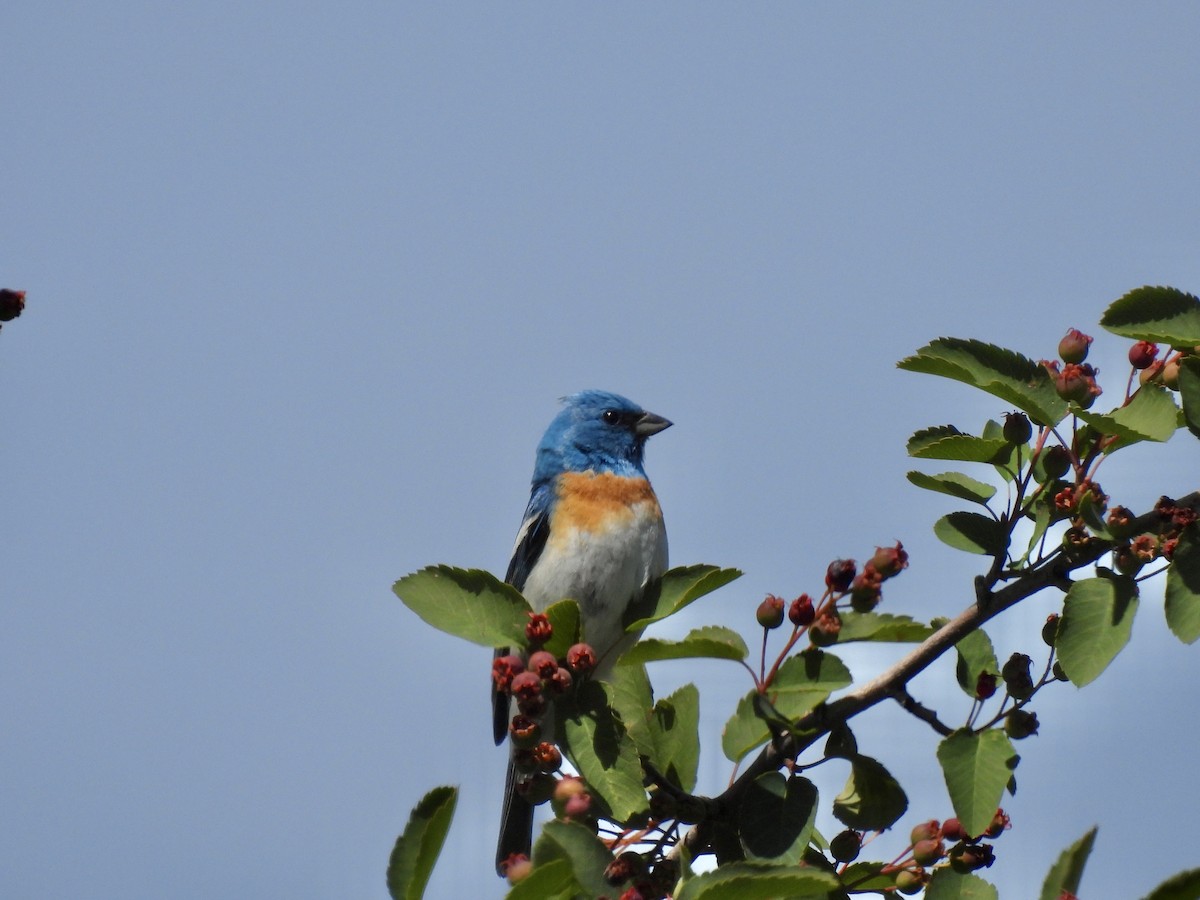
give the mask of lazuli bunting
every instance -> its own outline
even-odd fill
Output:
[[[648,583],[665,573],[668,557],[666,532],[660,506],[642,466],[646,439],[672,425],[668,419],[645,411],[621,395],[588,389],[568,397],[538,444],[530,498],[505,579],[523,593],[535,612],[567,597],[579,603],[583,637],[601,660],[596,674],[603,675],[637,636],[625,634],[621,618],[627,607],[641,596]],[[515,792],[518,776],[510,757],[496,861],[499,870],[512,853],[530,854],[534,807]],[[497,745],[506,737],[511,714],[508,699],[499,691],[495,695],[494,729]]]

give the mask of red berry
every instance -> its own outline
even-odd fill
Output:
[[[981,701],[989,699],[995,694],[997,683],[997,676],[993,673],[985,671],[979,674],[976,684],[976,698]]]
[[[559,666],[555,671],[547,680],[546,684],[552,693],[559,695],[567,693],[571,688],[573,681],[572,675],[568,669]]]
[[[1133,368],[1141,370],[1148,368],[1154,361],[1158,354],[1158,344],[1142,340],[1135,343],[1130,347],[1128,354],[1129,361]]]
[[[509,691],[514,677],[524,671],[524,663],[520,657],[512,654],[496,657],[493,662],[492,676],[497,691],[504,692]]]
[[[788,610],[788,616],[791,623],[798,628],[806,627],[813,622],[815,615],[815,610],[812,598],[805,594],[793,600]]]
[[[521,853],[513,853],[500,863],[499,867],[502,875],[507,879],[508,883],[514,885],[527,877],[532,869],[532,863],[526,855]]]
[[[558,667],[557,659],[551,654],[545,651],[537,651],[530,655],[527,667],[529,671],[536,673],[539,678],[543,679],[547,679],[551,677]]]
[[[826,586],[839,594],[848,590],[857,570],[856,564],[853,560],[843,559],[838,559],[829,564],[826,575]]]
[[[509,727],[510,736],[515,746],[522,748],[532,748],[540,740],[541,726],[538,722],[528,716],[519,714],[513,717]]]
[[[968,836],[962,826],[960,820],[956,817],[951,817],[944,821],[942,827],[942,834],[947,840],[956,841],[964,840]]]
[[[527,638],[531,646],[541,646],[553,636],[553,629],[548,617],[541,613],[531,613],[527,613],[529,620],[525,628]]]
[[[567,666],[574,674],[579,675],[589,673],[596,667],[598,660],[595,652],[591,646],[585,643],[578,643],[569,648],[566,658]]]

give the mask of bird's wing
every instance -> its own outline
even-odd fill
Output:
[[[553,496],[549,485],[543,484],[534,488],[521,525],[504,581],[522,591],[529,575],[540,557],[545,546],[550,529],[550,513]]]
[[[505,578],[506,582],[521,590],[545,547],[550,528],[550,514],[553,498],[551,487],[546,483],[534,487],[523,519]],[[510,717],[508,698],[501,692],[493,690],[493,731],[496,744],[501,744],[507,735]],[[509,648],[497,648],[495,652],[496,657],[507,654]]]

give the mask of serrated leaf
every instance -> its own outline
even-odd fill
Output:
[[[1195,526],[1182,532],[1167,573],[1165,595],[1165,614],[1168,625],[1173,633],[1182,641],[1189,644],[1200,638],[1200,545]]]
[[[575,900],[582,890],[573,877],[570,861],[564,858],[558,858],[538,866],[531,870],[529,875],[513,887],[505,896],[507,900]]]
[[[852,683],[852,677],[839,658],[812,647],[786,660],[780,667],[770,690],[770,698],[776,713],[792,721],[809,712],[832,693]],[[752,690],[740,700],[733,716],[728,720],[722,735],[722,748],[728,758],[736,763],[753,749],[768,740],[771,732],[756,706],[757,691]]]
[[[946,377],[978,388],[1014,404],[1041,425],[1054,425],[1066,415],[1067,405],[1057,394],[1047,370],[1040,364],[1016,352],[976,340],[938,338],[897,364],[902,369]]]
[[[1093,681],[1108,665],[1129,640],[1133,621],[1138,605],[1136,584],[1131,579],[1122,577],[1095,577],[1074,582],[1067,593],[1056,639],[1056,650],[1062,666],[1072,683],[1080,687]]]
[[[961,499],[986,505],[996,492],[996,488],[961,473],[949,472],[931,475],[918,471],[909,471],[906,478],[916,486],[932,491],[949,495]]]
[[[742,571],[701,564],[670,569],[659,579],[650,585],[642,598],[627,609],[624,617],[626,633],[639,632],[650,624],[674,614],[701,597],[716,590],[741,576]]]
[[[1155,888],[1144,900],[1196,900],[1200,895],[1200,869],[1191,869],[1177,874]]]
[[[995,886],[972,873],[959,873],[947,868],[937,868],[933,873],[923,896],[924,900],[999,900],[999,895]]]
[[[830,892],[838,889],[839,883],[836,875],[811,869],[801,869],[795,866],[774,866],[743,862],[726,864],[715,870],[698,875],[686,881],[674,900],[778,900],[783,897],[792,900],[824,900]]]
[[[455,810],[458,793],[455,787],[443,786],[429,791],[413,810],[404,831],[398,839],[391,854],[387,871],[387,883],[390,896],[396,900],[420,900],[443,845]]]
[[[991,556],[1001,555],[1006,552],[1008,538],[1004,526],[993,518],[976,513],[963,511],[956,511],[940,518],[934,525],[935,536],[953,548],[968,552]]]
[[[842,627],[838,634],[838,644],[844,644],[856,641],[894,642],[901,643],[919,642],[930,636],[934,629],[905,615],[872,613],[858,613],[851,611],[841,612]]]
[[[656,751],[652,723],[654,700],[652,687],[643,665],[617,665],[608,679],[608,697],[613,708],[622,721],[639,754],[654,759]]]
[[[888,828],[900,818],[907,808],[908,802],[904,791],[883,765],[873,758],[860,755],[851,758],[851,773],[843,790],[834,801],[833,812],[836,818],[848,827],[865,831],[882,830]]]
[[[532,858],[535,868],[546,863],[562,860],[569,862],[572,879],[587,896],[599,896],[608,892],[611,888],[604,879],[604,870],[613,860],[613,855],[592,830],[577,822],[553,820],[544,825],[533,849]]]
[[[646,808],[647,804],[637,748],[622,724],[609,707],[608,695],[602,683],[590,681],[582,683],[574,695],[565,695],[556,702],[556,714],[562,722],[563,747],[568,757],[592,790],[608,808],[614,821],[624,822]]]
[[[1040,900],[1058,900],[1064,892],[1074,895],[1079,894],[1079,888],[1085,865],[1092,850],[1098,829],[1093,827],[1081,838],[1063,851],[1047,874],[1041,890]]]
[[[962,730],[956,731],[941,741],[936,751],[955,813],[967,834],[975,836],[981,835],[989,826],[1000,803],[1003,792],[1010,779],[1018,757],[1009,738],[1002,731],[991,729],[978,733]]]
[[[967,434],[950,425],[928,427],[916,432],[907,441],[907,452],[914,458],[993,463],[1006,457],[1010,445],[1002,439],[989,439]]]
[[[961,688],[970,698],[975,698],[979,676],[985,672],[999,676],[1001,670],[990,638],[982,628],[977,628],[966,635],[955,645],[957,654],[956,677]]]
[[[499,647],[525,644],[525,626],[531,609],[519,592],[486,571],[463,569],[442,565],[424,568],[395,582],[393,589],[402,602],[428,624],[447,633],[487,647]]]
[[[1180,365],[1178,382],[1183,422],[1194,436],[1200,437],[1200,356],[1185,356],[1180,359]]]
[[[1131,291],[1112,303],[1101,317],[1100,324],[1112,333],[1137,340],[1166,343],[1178,347],[1200,345],[1200,301],[1194,296],[1174,288],[1145,286]]]
[[[749,651],[742,637],[731,629],[720,626],[705,626],[691,631],[681,640],[677,641],[655,638],[642,639],[622,655],[618,664],[639,664],[652,661],[694,658],[708,658],[741,661],[748,656]]]
[[[581,640],[580,611],[577,602],[571,599],[564,599],[549,606],[544,612],[550,621],[553,630],[551,639],[541,648],[560,659],[566,656],[568,649]]]
[[[779,772],[767,772],[751,783],[738,809],[737,826],[742,845],[748,856],[755,859],[783,864],[794,864],[800,861],[809,842],[815,821],[818,792],[812,782],[801,776],[786,777]]]
[[[654,750],[651,758],[657,768],[679,787],[690,793],[695,788],[700,749],[699,736],[699,692],[694,684],[686,684],[656,704],[653,710],[651,728]]]
[[[1075,414],[1102,434],[1118,436],[1119,441],[1110,446],[1107,451],[1146,440],[1160,442],[1168,440],[1177,429],[1178,408],[1167,389],[1155,384],[1146,384],[1138,389],[1127,404],[1107,413],[1101,413],[1085,410],[1077,410]]]

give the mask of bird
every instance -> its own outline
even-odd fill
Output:
[[[504,580],[523,593],[535,613],[567,597],[579,603],[583,640],[593,647],[600,662],[592,677],[603,677],[638,635],[625,633],[622,618],[627,607],[641,598],[648,585],[667,571],[668,545],[662,510],[643,467],[646,440],[673,424],[616,393],[591,389],[567,396],[537,446],[530,496]],[[497,870],[502,876],[513,854],[530,855],[534,807],[515,791],[519,778],[510,753],[496,857]],[[511,712],[508,697],[494,690],[494,738],[499,746],[507,735]]]

